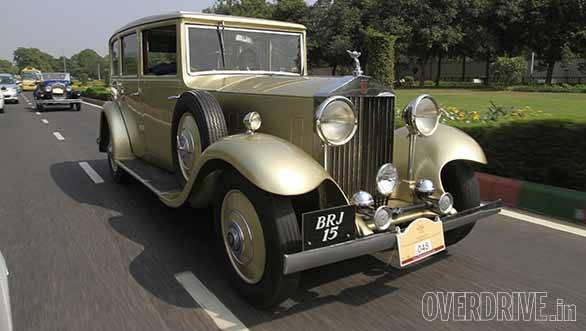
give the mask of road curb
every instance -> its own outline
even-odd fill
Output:
[[[586,224],[586,192],[583,192],[530,182],[501,177],[493,175],[477,172],[476,174],[480,187],[481,199],[487,201],[498,199],[502,199],[505,205],[509,207],[523,209],[534,212],[551,216],[576,220]]]

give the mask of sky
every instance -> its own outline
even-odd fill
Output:
[[[68,0],[53,1],[37,0],[1,0],[10,6],[1,5],[0,10],[0,30],[2,34],[0,41],[0,59],[13,60],[13,51],[19,47],[36,47],[56,57],[64,55],[68,57],[86,48],[94,49],[103,56],[107,51],[107,40],[112,32],[135,19],[146,16],[181,10],[188,11],[199,11],[212,5],[215,0],[102,0],[98,1],[80,0],[76,1]]]

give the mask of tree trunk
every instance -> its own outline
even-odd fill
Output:
[[[556,61],[554,60],[549,60],[548,63],[547,73],[546,80],[546,84],[551,85],[552,83],[553,73],[555,66]]]
[[[462,69],[461,80],[463,83],[466,79],[466,56],[463,56],[462,59]]]
[[[438,87],[440,82],[441,74],[441,73],[442,55],[440,54],[439,53],[438,60],[437,72],[436,77],[435,86]]]
[[[489,86],[490,82],[490,56],[487,56],[486,60],[485,75],[485,86]]]
[[[427,59],[425,58],[420,60],[419,65],[418,80],[419,78],[419,87],[424,87],[425,79],[425,66],[427,62]]]
[[[337,64],[338,63],[334,63],[333,67],[332,68],[332,76],[336,76]]]

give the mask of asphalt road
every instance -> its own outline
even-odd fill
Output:
[[[586,246],[584,237],[499,215],[481,222],[466,239],[438,258],[407,270],[396,270],[381,262],[382,256],[367,256],[320,268],[303,273],[301,286],[296,295],[274,310],[262,311],[251,308],[234,294],[223,277],[222,269],[214,255],[209,212],[205,210],[167,208],[146,188],[137,183],[121,186],[110,181],[105,155],[98,153],[96,143],[100,108],[84,105],[82,111],[56,110],[37,115],[22,98],[20,105],[6,105],[6,114],[0,114],[0,249],[7,261],[15,330],[216,330],[220,327],[231,330],[238,328],[217,324],[222,317],[200,307],[203,297],[193,296],[174,277],[181,272],[191,273],[247,328],[257,330],[545,330],[553,329],[586,330]],[[422,298],[427,291],[513,292],[524,291],[547,292],[548,300],[560,299],[577,307],[577,322],[498,322],[426,321],[422,315]],[[95,183],[78,163],[86,161],[105,182]],[[54,132],[60,133],[64,140],[58,140]]]

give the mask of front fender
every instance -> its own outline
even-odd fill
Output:
[[[414,169],[415,179],[426,178],[432,180],[436,187],[436,195],[443,193],[444,189],[441,180],[441,172],[444,166],[448,163],[455,160],[463,160],[475,162],[483,164],[487,163],[486,157],[482,149],[474,139],[462,131],[446,125],[440,124],[434,134],[429,137],[417,137],[415,148],[415,156]],[[400,179],[407,179],[409,142],[408,131],[406,127],[398,128],[394,133],[394,144],[393,161],[399,171]],[[407,183],[402,182],[393,197],[408,200],[411,196],[411,192]]]
[[[110,134],[112,134],[113,152],[115,159],[120,160],[128,160],[136,158],[132,152],[130,141],[126,127],[126,125],[121,112],[117,105],[113,102],[105,102],[103,105],[103,110],[100,117],[99,148],[99,152],[107,152],[108,139]]]
[[[325,179],[332,179],[322,166],[309,155],[299,148],[289,142],[275,136],[259,133],[253,134],[239,134],[222,138],[208,147],[202,154],[190,178],[180,195],[164,202],[171,206],[179,206],[188,199],[199,201],[198,205],[202,205],[201,201],[209,201],[211,191],[202,187],[215,186],[215,175],[211,182],[204,179],[210,175],[222,169],[217,164],[227,164],[235,169],[257,187],[263,190],[277,195],[290,196],[303,194],[311,191],[318,187]],[[208,197],[201,197],[202,193]]]

